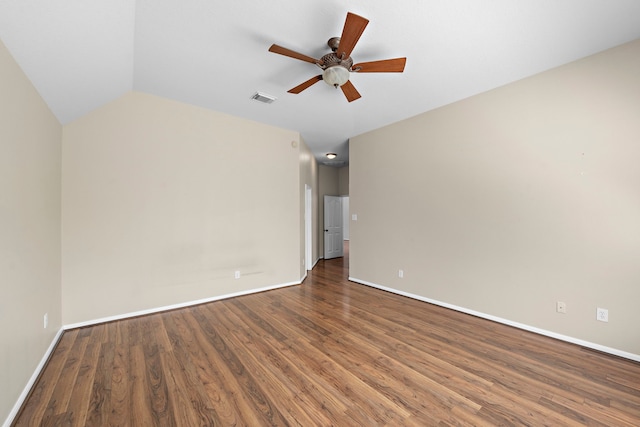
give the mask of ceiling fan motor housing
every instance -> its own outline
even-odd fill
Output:
[[[338,65],[343,67],[350,71],[353,64],[353,61],[351,57],[349,57],[342,59],[335,53],[331,53],[324,55],[321,59],[321,64],[320,64],[323,69],[326,69],[330,67]]]

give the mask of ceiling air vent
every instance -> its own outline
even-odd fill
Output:
[[[261,92],[257,92],[250,98],[252,99],[260,102],[269,104],[274,102],[277,98],[271,95],[266,94]]]

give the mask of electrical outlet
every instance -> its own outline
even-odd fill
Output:
[[[43,327],[46,329],[48,326],[48,313],[45,313],[43,319]]]
[[[404,272],[401,268],[399,271],[398,269],[398,276],[399,278],[403,278],[404,276]]]
[[[608,310],[603,308],[597,308],[597,320],[600,321],[604,322],[608,322]]]
[[[235,271],[234,276],[235,279],[239,279],[240,277],[240,271]]]
[[[567,310],[566,303],[561,301],[557,301],[556,307],[556,311],[559,313],[567,314]]]

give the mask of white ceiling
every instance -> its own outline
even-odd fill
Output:
[[[66,124],[134,89],[300,132],[319,160],[328,151],[338,152],[338,161],[348,161],[348,138],[572,61],[640,37],[640,0],[407,0],[392,2],[385,0],[269,0],[0,0],[0,37],[62,124]],[[348,10],[371,20],[351,56],[358,62],[407,56],[405,73],[353,74],[351,80],[363,97],[349,104],[341,91],[319,83],[296,96],[285,91],[321,72],[315,65],[268,52],[269,45],[275,43],[316,58],[330,51],[325,41],[340,34]],[[279,98],[271,105],[249,99],[257,90]]]

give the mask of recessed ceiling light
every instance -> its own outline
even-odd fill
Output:
[[[336,158],[337,156],[337,154],[335,153],[328,153],[327,152],[326,157],[331,160]]]

